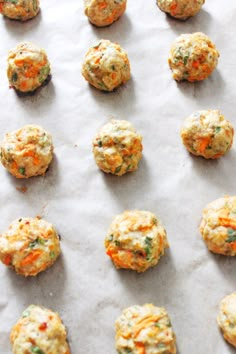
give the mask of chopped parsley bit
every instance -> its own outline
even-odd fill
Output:
[[[145,242],[146,248],[145,246],[146,258],[148,260],[150,260],[151,253],[152,243],[152,238],[148,237],[145,238]]]
[[[124,348],[125,352],[125,353],[130,354],[132,354],[132,350],[129,348]]]
[[[162,349],[166,348],[166,345],[164,343],[160,343],[157,345],[158,349]]]
[[[219,126],[215,128],[215,132],[218,133],[221,131],[221,126],[220,128]]]
[[[120,241],[116,240],[114,242],[117,247],[119,247],[121,245]]]
[[[22,318],[28,317],[30,315],[30,311],[26,310],[25,310],[22,315]]]
[[[45,352],[41,350],[38,346],[32,346],[30,350],[31,350],[32,353],[41,354],[45,354]]]
[[[49,255],[51,259],[55,258],[55,252],[51,251]]]
[[[212,146],[209,145],[205,148],[209,150],[212,149]]]
[[[152,218],[152,221],[154,225],[157,225],[157,219],[156,218]]]
[[[157,321],[154,325],[159,328],[161,328],[161,326]]]
[[[230,228],[228,228],[227,233],[229,237],[228,238],[226,241],[228,243],[235,242],[236,240],[236,230],[234,230]]]
[[[113,241],[113,234],[109,235],[108,239],[109,241]]]
[[[184,56],[183,61],[185,66],[187,64],[189,57],[189,55],[185,55],[187,56]]]
[[[38,238],[31,242],[30,241],[29,247],[32,248],[33,248],[38,245],[44,245],[45,243],[45,241],[41,238],[38,237]]]
[[[115,169],[115,174],[120,172],[120,171],[122,167],[121,165],[119,166]]]
[[[24,167],[20,167],[18,170],[18,171],[21,175],[25,175],[25,168]]]
[[[21,218],[17,221],[20,222],[22,221],[22,218]]]
[[[98,141],[98,146],[101,147],[103,146],[103,144],[101,140]]]
[[[115,69],[115,65],[112,65],[111,68],[114,72]]]
[[[167,325],[169,327],[171,327],[171,321],[169,319]]]
[[[18,80],[18,75],[15,71],[15,73],[13,73],[12,77],[12,81],[15,82]]]

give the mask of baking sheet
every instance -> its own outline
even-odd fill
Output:
[[[165,306],[170,314],[177,337],[178,354],[224,354],[236,351],[223,340],[215,321],[221,297],[236,290],[235,269],[235,259],[214,255],[208,252],[198,232],[202,209],[209,202],[226,194],[235,195],[236,156],[235,144],[230,152],[218,161],[208,161],[190,156],[181,145],[179,130],[184,118],[197,109],[220,109],[236,127],[235,111],[236,83],[234,78],[236,57],[235,26],[236,8],[235,0],[221,2],[207,0],[203,9],[196,17],[184,22],[171,19],[158,9],[154,0],[129,1],[126,13],[118,22],[107,28],[97,29],[89,24],[83,13],[83,1],[41,0],[42,11],[38,17],[24,24],[0,18],[0,113],[1,136],[26,124],[39,124],[53,134],[55,149],[55,159],[46,176],[19,181],[12,177],[1,167],[0,174],[1,207],[0,230],[4,231],[15,218],[40,215],[55,225],[62,238],[62,255],[53,267],[35,278],[24,279],[0,264],[0,354],[10,354],[9,334],[12,326],[25,308],[32,303],[39,304],[59,312],[68,330],[72,354],[115,354],[114,322],[124,308],[136,304],[152,303],[158,306]],[[136,209],[151,210],[161,219],[167,230],[170,248],[157,266],[142,274],[115,269],[104,251],[103,241],[112,218],[126,209]],[[97,169],[91,150],[91,141],[97,130],[111,117],[129,120],[143,136],[144,155],[137,172],[119,178],[104,174]],[[221,54],[218,67],[210,78],[200,84],[177,83],[172,79],[167,60],[170,45],[179,34],[196,31],[203,31],[212,38]],[[87,49],[102,38],[118,42],[128,52],[132,70],[132,79],[114,93],[106,94],[90,87],[81,76],[81,65]],[[6,75],[6,59],[8,50],[22,40],[29,40],[46,49],[52,65],[53,80],[33,97],[18,97],[13,90],[9,90]],[[23,187],[27,187],[26,194],[19,191]]]

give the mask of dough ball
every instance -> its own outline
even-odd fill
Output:
[[[150,304],[146,304],[142,306],[136,305],[125,309],[121,315],[116,321],[115,325],[116,329],[116,349],[119,354],[128,354],[126,353],[139,354],[143,353],[152,354],[176,354],[176,337],[173,331],[171,323],[167,311],[163,308],[157,307]]]
[[[12,350],[13,354],[26,354],[30,353],[43,354],[70,354],[70,350],[67,341],[67,335],[66,330],[58,314],[41,306],[31,305],[23,312],[21,317],[15,325],[13,326],[10,337],[12,345]]]
[[[90,48],[85,57],[82,69],[82,73],[84,77],[90,84],[99,89],[105,91],[112,91],[116,88],[130,79],[130,65],[128,57],[126,52],[121,48],[119,44],[113,43],[108,40],[101,40],[98,44]]]
[[[120,176],[128,172],[132,172],[138,168],[138,164],[142,156],[142,138],[128,121],[122,120],[111,120],[100,129],[93,141],[93,151],[95,160],[98,166],[102,171]]]
[[[127,0],[86,0],[84,1],[85,9],[85,13],[91,23],[99,27],[102,27],[110,25],[114,22],[125,12]]]
[[[38,125],[27,125],[16,131],[9,133],[7,133],[4,139],[0,144],[0,155],[3,166],[14,176],[18,178],[27,178],[39,175],[43,175],[46,171],[53,158],[53,144],[51,135]]]
[[[17,47],[9,51],[8,60],[8,65],[7,74],[10,86],[15,88],[17,91],[26,93],[27,92],[32,92],[41,86],[49,79],[50,75],[50,65],[45,51],[39,48],[33,44],[28,42],[23,42],[25,43],[20,43]]]
[[[106,252],[113,262],[117,269],[122,268],[135,270],[138,272],[143,272],[157,264],[161,256],[164,255],[165,248],[169,247],[166,235],[166,232],[160,221],[151,212],[134,210],[132,211],[127,211],[115,217],[110,227],[107,235],[105,239],[105,244]]]
[[[17,273],[26,276],[34,276],[50,267],[57,259],[60,253],[60,246],[59,237],[53,225],[44,220],[37,218],[20,218],[11,223],[7,231],[0,235],[0,260],[6,265],[14,268]]]
[[[173,78],[178,81],[185,80],[192,82],[196,81],[200,81],[206,79],[213,71],[216,67],[218,62],[219,53],[214,44],[205,34],[198,32],[191,34],[183,34],[178,37],[172,45],[170,52],[168,61],[170,67],[173,72]]]
[[[217,110],[202,110],[194,113],[186,119],[183,126],[181,130],[181,135],[182,141],[185,146],[189,152],[195,155],[203,157],[207,159],[214,159],[218,158],[222,156],[231,148],[233,141],[234,129],[231,123],[225,119],[223,115]]]
[[[40,4],[39,0],[1,0],[0,3],[0,12],[5,16],[13,20],[26,21],[35,17],[38,13],[40,8]]]
[[[217,319],[218,324],[223,333],[224,338],[231,344],[235,347],[236,347],[236,293],[232,293],[224,298],[221,302],[220,305],[219,313]]]
[[[202,220],[200,226],[200,231],[205,242],[210,251],[220,254],[228,256],[236,256],[236,196],[226,196],[216,200],[208,204],[203,211]]]
[[[185,20],[190,17],[194,16],[200,11],[202,7],[206,0],[157,0],[157,3],[160,9],[173,17],[181,20]]]

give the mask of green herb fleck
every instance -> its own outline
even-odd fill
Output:
[[[228,238],[226,241],[228,243],[235,242],[236,240],[236,230],[234,230],[230,228],[228,228],[227,233],[229,237]]]
[[[37,346],[32,346],[31,349],[32,354],[33,353],[40,354],[44,354],[46,353]]]
[[[116,168],[114,173],[117,174],[121,171],[122,166],[121,165]]]
[[[18,219],[18,222],[21,222],[22,220],[22,218]]]
[[[215,132],[218,133],[221,131],[221,126],[220,128],[219,126],[215,128]]]
[[[55,258],[55,252],[51,251],[49,255],[51,259]]]
[[[113,234],[109,235],[108,239],[109,241],[113,241]]]
[[[187,56],[184,56],[183,61],[185,66],[187,64],[189,57],[189,55],[185,55]]]
[[[44,245],[45,243],[45,241],[41,238],[37,237],[39,238],[37,238],[33,241],[29,243],[29,247],[32,248],[33,248],[38,245]]]
[[[116,240],[114,242],[117,247],[120,247],[121,244],[120,241]]]
[[[98,141],[98,146],[101,147],[103,146],[103,144],[101,140]]]
[[[171,327],[172,324],[171,323],[170,319],[169,319],[166,325],[168,326],[166,327]]]
[[[112,65],[111,68],[114,72],[115,69],[115,65]]]
[[[164,343],[160,343],[157,345],[158,349],[162,349],[166,348],[166,345]]]
[[[22,313],[22,318],[28,317],[30,315],[30,311],[26,310]]]
[[[207,150],[211,150],[212,148],[212,146],[208,145],[206,148]]]
[[[25,175],[25,168],[24,167],[20,167],[18,170],[18,171],[21,175]]]
[[[150,259],[152,244],[152,238],[148,237],[145,238],[145,242],[146,248],[145,246],[146,258],[147,260],[151,260]]]
[[[157,321],[154,325],[159,328],[161,328],[161,326]]]
[[[18,74],[16,72],[12,74],[12,82],[16,82],[18,79]]]
[[[152,219],[153,224],[156,225],[157,225],[157,220],[154,216]]]

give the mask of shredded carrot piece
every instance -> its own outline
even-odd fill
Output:
[[[210,141],[210,137],[206,137],[204,138],[200,138],[199,141],[199,150],[202,154],[206,149],[206,148],[208,145]]]
[[[159,317],[157,316],[148,316],[148,317],[141,320],[141,322],[138,322],[134,328],[133,332],[134,334],[134,338],[137,337],[140,332],[144,329],[149,326],[153,323],[157,322],[159,319]]]
[[[223,226],[228,227],[229,227],[236,230],[236,220],[231,219],[227,218],[219,217],[220,224]]]
[[[135,345],[138,351],[138,354],[145,354],[146,352],[144,344],[140,342],[136,342],[138,343],[135,343]]]
[[[197,59],[196,62],[195,60],[192,64],[193,67],[197,69],[199,67],[200,63]]]
[[[20,87],[20,88],[24,90],[25,89],[27,89],[28,85],[27,81],[22,81]]]
[[[43,251],[41,250],[35,250],[33,251],[22,260],[20,264],[21,268],[23,265],[23,267],[31,264],[38,259],[41,255]]]
[[[99,7],[100,10],[105,9],[107,7],[107,3],[105,2],[104,2],[100,4]]]
[[[12,256],[10,255],[8,255],[4,258],[3,263],[8,266],[10,265],[12,260]]]

